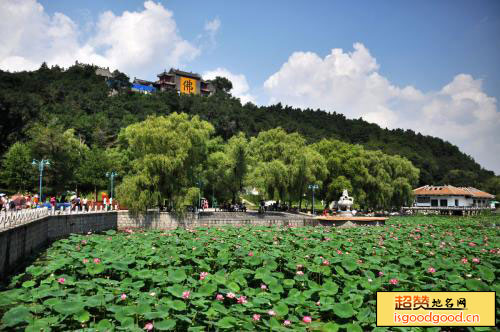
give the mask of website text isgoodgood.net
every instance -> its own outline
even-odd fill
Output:
[[[420,323],[435,324],[437,325],[445,323],[480,323],[480,315],[476,314],[465,314],[461,312],[457,314],[436,314],[431,311],[431,312],[424,314],[404,314],[394,313],[394,323],[399,324],[409,324]]]

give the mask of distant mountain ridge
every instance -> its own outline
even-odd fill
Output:
[[[88,145],[112,146],[115,142],[120,129],[132,123],[143,120],[149,115],[182,112],[199,116],[213,124],[217,134],[226,139],[241,131],[253,137],[263,130],[280,127],[289,132],[300,132],[310,143],[325,138],[334,138],[351,143],[360,144],[369,149],[379,149],[386,153],[400,155],[410,160],[421,171],[419,185],[430,184],[434,185],[447,184],[458,186],[471,186],[480,188],[485,179],[495,176],[494,172],[484,169],[469,156],[460,151],[457,146],[436,137],[422,135],[410,130],[388,130],[360,119],[347,119],[343,114],[307,109],[303,110],[278,104],[269,106],[241,105],[240,101],[221,90],[210,97],[179,95],[174,92],[167,92],[144,95],[130,91],[128,77],[122,73],[115,72],[113,84],[106,83],[106,78],[95,75],[95,68],[90,66],[74,66],[64,70],[56,66],[51,68],[44,65],[37,71],[14,73],[0,71],[0,155],[4,154],[8,147],[18,140],[26,140],[28,129],[37,122],[57,122],[68,128],[73,128]],[[110,94],[113,88],[120,89],[118,94]]]

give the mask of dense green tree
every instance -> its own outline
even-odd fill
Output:
[[[422,135],[411,130],[394,129],[388,130],[359,119],[348,119],[341,113],[307,109],[300,109],[278,104],[260,107],[252,104],[242,105],[239,99],[230,95],[231,86],[226,79],[220,79],[217,84],[220,92],[208,97],[193,95],[179,95],[173,91],[156,93],[148,96],[132,93],[127,89],[119,89],[119,94],[110,95],[111,88],[102,77],[95,74],[95,66],[78,66],[65,69],[55,66],[51,68],[44,66],[35,71],[12,73],[0,71],[0,111],[2,118],[0,122],[0,156],[4,154],[12,144],[18,141],[29,142],[31,127],[44,126],[55,121],[63,130],[74,129],[74,134],[87,145],[108,148],[117,147],[119,130],[153,115],[164,116],[174,112],[196,115],[214,125],[215,135],[226,141],[241,131],[249,137],[255,137],[260,133],[280,126],[288,133],[294,132],[300,134],[309,145],[324,138],[340,140],[346,143],[360,145],[366,150],[380,150],[386,154],[403,156],[420,170],[418,185],[450,183],[456,185],[464,184],[480,187],[495,174],[482,168],[471,157],[464,154],[455,146],[438,138]],[[466,182],[452,170],[475,173],[477,179],[472,181],[471,173],[465,173]],[[321,186],[325,193],[329,184]],[[359,195],[366,195],[363,188]],[[123,81],[129,81],[124,73]]]
[[[88,150],[88,146],[84,143],[83,139],[76,136],[74,129],[69,129],[65,130],[62,126],[55,123],[50,123],[47,125],[36,125],[29,131],[30,139],[29,143],[35,159],[46,159],[50,160],[50,166],[46,169],[44,179],[46,179],[49,189],[56,192],[61,192],[69,189],[78,190],[78,180],[76,175],[79,169],[79,165],[83,162]]]
[[[234,204],[239,194],[243,190],[244,182],[248,169],[248,141],[242,132],[238,135],[234,136],[223,146],[223,150],[211,153],[208,157],[206,174],[207,180],[211,183],[214,190],[216,190],[223,199],[230,198]]]
[[[80,190],[88,192],[93,190],[94,194],[94,198],[97,202],[98,198],[97,192],[98,188],[105,188],[107,185],[106,172],[110,171],[111,163],[105,150],[95,146],[83,152],[85,153],[77,169],[76,175]]]
[[[297,200],[301,206],[302,199],[308,185],[312,183],[321,184],[322,180],[326,177],[327,171],[325,162],[322,156],[314,150],[308,147],[304,138],[300,135],[296,133],[288,134],[281,128],[277,128],[262,132],[256,137],[251,139],[250,145],[250,149],[252,157],[252,163],[255,167],[250,179],[253,179],[253,184],[268,194],[270,199],[276,197],[283,201],[287,201],[291,205],[292,201]]]
[[[446,173],[443,179],[443,184],[449,184],[454,186],[463,187],[477,187],[479,183],[478,174],[472,171],[457,169],[453,169]]]
[[[2,163],[2,168],[0,174],[1,181],[6,187],[17,191],[22,192],[32,188],[34,184],[34,175],[39,173],[31,166],[32,158],[31,148],[26,143],[17,142],[12,145],[4,156]]]
[[[233,86],[232,82],[228,79],[224,77],[217,76],[216,78],[212,80],[212,83],[215,87],[216,91],[220,92],[229,93],[231,89],[232,91]]]
[[[130,173],[124,177],[123,181],[117,188],[117,198],[133,211],[138,212],[156,206],[162,206],[166,199],[170,207],[178,211],[182,210],[183,204],[192,197],[194,192],[198,192],[197,183],[200,179],[203,164],[206,158],[207,146],[213,131],[213,126],[195,116],[191,119],[185,114],[174,113],[168,116],[148,117],[145,121],[130,125],[121,132],[120,139],[131,161],[132,169]]]

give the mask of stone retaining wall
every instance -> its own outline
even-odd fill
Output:
[[[145,215],[135,216],[126,211],[118,211],[118,229],[134,228],[155,229],[174,229],[180,227],[212,226],[233,225],[285,226],[304,226],[308,225],[313,226],[317,225],[317,221],[303,216],[286,213],[279,213],[259,215],[255,213],[219,212],[201,213],[199,214],[189,213],[182,217],[180,217],[172,213],[162,212],[154,212],[152,211]]]
[[[0,281],[12,272],[23,266],[28,258],[53,241],[60,238],[67,236],[72,233],[86,233],[90,231],[95,232],[103,231],[113,229],[117,229],[117,214],[114,212],[105,212],[101,213],[94,213],[82,214],[51,216],[40,218],[28,223],[0,231]]]
[[[28,258],[55,240],[62,238],[74,233],[84,234],[90,231],[99,232],[114,229],[138,228],[151,229],[169,229],[202,226],[241,225],[276,226],[316,226],[318,222],[305,216],[283,213],[272,213],[261,215],[254,213],[236,213],[220,212],[195,214],[191,213],[185,214],[182,218],[172,213],[151,211],[144,215],[135,216],[126,211],[99,212],[64,215],[52,215],[40,218],[27,223],[0,231],[0,281],[10,274],[26,264]]]

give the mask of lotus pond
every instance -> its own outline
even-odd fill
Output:
[[[23,272],[13,277],[8,287],[0,292],[0,329],[37,331],[96,330],[122,330],[133,331],[156,330],[198,331],[237,330],[282,330],[363,331],[375,329],[376,290],[435,290],[448,291],[471,290],[500,291],[498,280],[500,251],[499,229],[491,226],[492,221],[499,225],[499,217],[489,217],[484,224],[479,218],[439,217],[391,218],[386,227],[363,227],[344,229],[321,227],[299,228],[241,227],[197,228],[189,230],[108,232],[103,234],[74,235],[56,242],[36,261]]]

